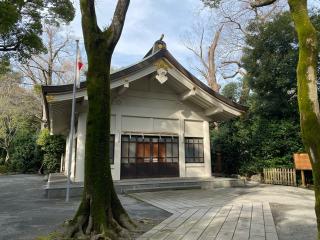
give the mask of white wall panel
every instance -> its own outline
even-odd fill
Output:
[[[153,128],[154,132],[170,132],[178,134],[179,132],[179,120],[169,119],[155,118],[153,122]]]
[[[116,116],[115,115],[111,115],[110,124],[110,129],[111,133],[115,133],[116,129]]]
[[[152,118],[138,117],[126,116],[122,116],[122,131],[144,132],[151,132],[153,129],[153,123]]]
[[[203,137],[204,135],[203,126],[203,122],[201,121],[199,121],[185,120],[185,137]]]

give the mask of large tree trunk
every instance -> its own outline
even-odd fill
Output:
[[[85,171],[84,192],[82,202],[74,219],[74,224],[69,236],[71,236],[82,231],[86,234],[105,236],[115,240],[117,236],[122,230],[122,228],[128,228],[130,221],[115,192],[112,180],[109,158],[109,149],[108,149],[110,133],[110,103],[110,80],[109,69],[111,56],[106,57],[104,53],[106,50],[97,44],[96,51],[91,51],[88,55],[89,63],[87,77],[87,91],[89,103],[89,107],[87,125],[85,163]],[[100,60],[108,58],[106,62]]]
[[[91,239],[118,239],[119,236],[123,236],[127,239],[130,239],[126,229],[130,229],[134,226],[120,202],[115,191],[112,179],[109,157],[110,115],[110,69],[111,59],[114,47],[120,36],[126,11],[129,4],[129,0],[119,0],[113,21],[110,27],[103,33],[96,24],[94,4],[94,0],[81,0],[82,25],[85,42],[85,46],[88,58],[87,89],[89,108],[87,122],[85,153],[85,172],[84,191],[81,204],[74,218],[69,227],[67,235],[70,237],[76,237],[85,235]]]
[[[317,66],[318,50],[316,30],[312,24],[308,15],[307,4],[307,0],[288,0],[298,36],[299,42],[299,60],[297,70],[298,92],[298,99],[300,115],[300,122],[304,146],[310,157],[313,170],[313,176],[315,188],[315,199],[316,197],[315,209],[317,218],[318,234],[318,239],[320,239],[320,136],[320,119],[319,104],[317,92]]]
[[[215,92],[219,92],[221,86],[218,84],[216,76],[216,70],[215,59],[215,55],[218,44],[223,26],[223,24],[216,32],[211,44],[209,48],[208,55],[208,76],[207,78],[208,84]]]

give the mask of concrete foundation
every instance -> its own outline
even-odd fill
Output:
[[[220,178],[212,177],[210,178],[157,178],[122,180],[118,180],[114,181],[114,185],[117,193],[124,193],[147,192],[157,191],[172,190],[199,189],[209,189],[220,188],[237,187],[241,187],[245,186],[245,180],[241,179],[225,178]],[[48,183],[44,186],[45,192],[45,196],[48,198],[61,198],[65,197],[66,193],[66,177],[61,174],[53,174],[49,176]],[[70,197],[81,197],[83,190],[83,183],[72,183],[70,187]]]

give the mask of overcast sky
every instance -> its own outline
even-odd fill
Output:
[[[187,58],[191,56],[191,52],[186,49],[181,40],[182,36],[190,27],[198,16],[201,8],[203,7],[200,0],[132,0],[127,13],[126,20],[122,35],[114,52],[112,65],[116,67],[123,67],[140,60],[152,46],[155,41],[159,39],[162,33],[165,34],[164,40],[167,44],[168,49],[180,62],[188,67]],[[115,0],[96,0],[96,9],[99,25],[102,28],[110,23],[112,17],[116,2]],[[80,17],[79,6],[77,5],[77,12],[75,20],[71,24],[74,33],[80,40],[80,42],[83,46]]]

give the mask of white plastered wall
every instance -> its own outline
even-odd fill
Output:
[[[203,114],[201,109],[189,102],[181,102],[178,95],[165,85],[160,85],[156,80],[148,79],[142,79],[130,84],[130,87],[124,94],[113,101],[112,106],[111,127],[110,132],[115,135],[114,164],[111,165],[112,175],[114,180],[120,180],[121,156],[121,134],[128,134],[173,135],[179,137],[179,171],[180,177],[207,177],[211,176],[210,144],[209,135],[209,127],[208,120]],[[203,137],[204,141],[204,163],[185,163],[185,154],[184,137]],[[86,114],[80,114],[78,121],[78,139],[77,162],[75,177],[75,181],[83,181],[84,177],[84,154],[85,134]],[[68,153],[68,148],[67,146],[66,157]]]
[[[70,145],[70,132],[69,132],[66,138],[66,142],[65,159],[64,164],[65,164],[64,169],[64,173],[67,177],[68,173],[69,165],[68,166],[69,161]],[[73,140],[71,163],[71,179],[72,181],[76,181],[75,176],[75,146],[75,141],[76,133]],[[78,148],[80,147],[79,145]],[[80,165],[79,167],[81,167]]]
[[[74,180],[78,182],[84,180],[84,169],[85,151],[85,147],[86,129],[86,125],[87,113],[83,112],[79,114],[78,120],[77,139],[77,148],[75,172],[72,176],[74,176]]]
[[[187,177],[210,177],[211,175],[211,163],[210,144],[210,140],[209,125],[208,121],[198,121],[185,119],[184,121],[185,125],[185,137],[199,137],[203,138],[204,150],[204,163],[185,163],[185,173]]]

